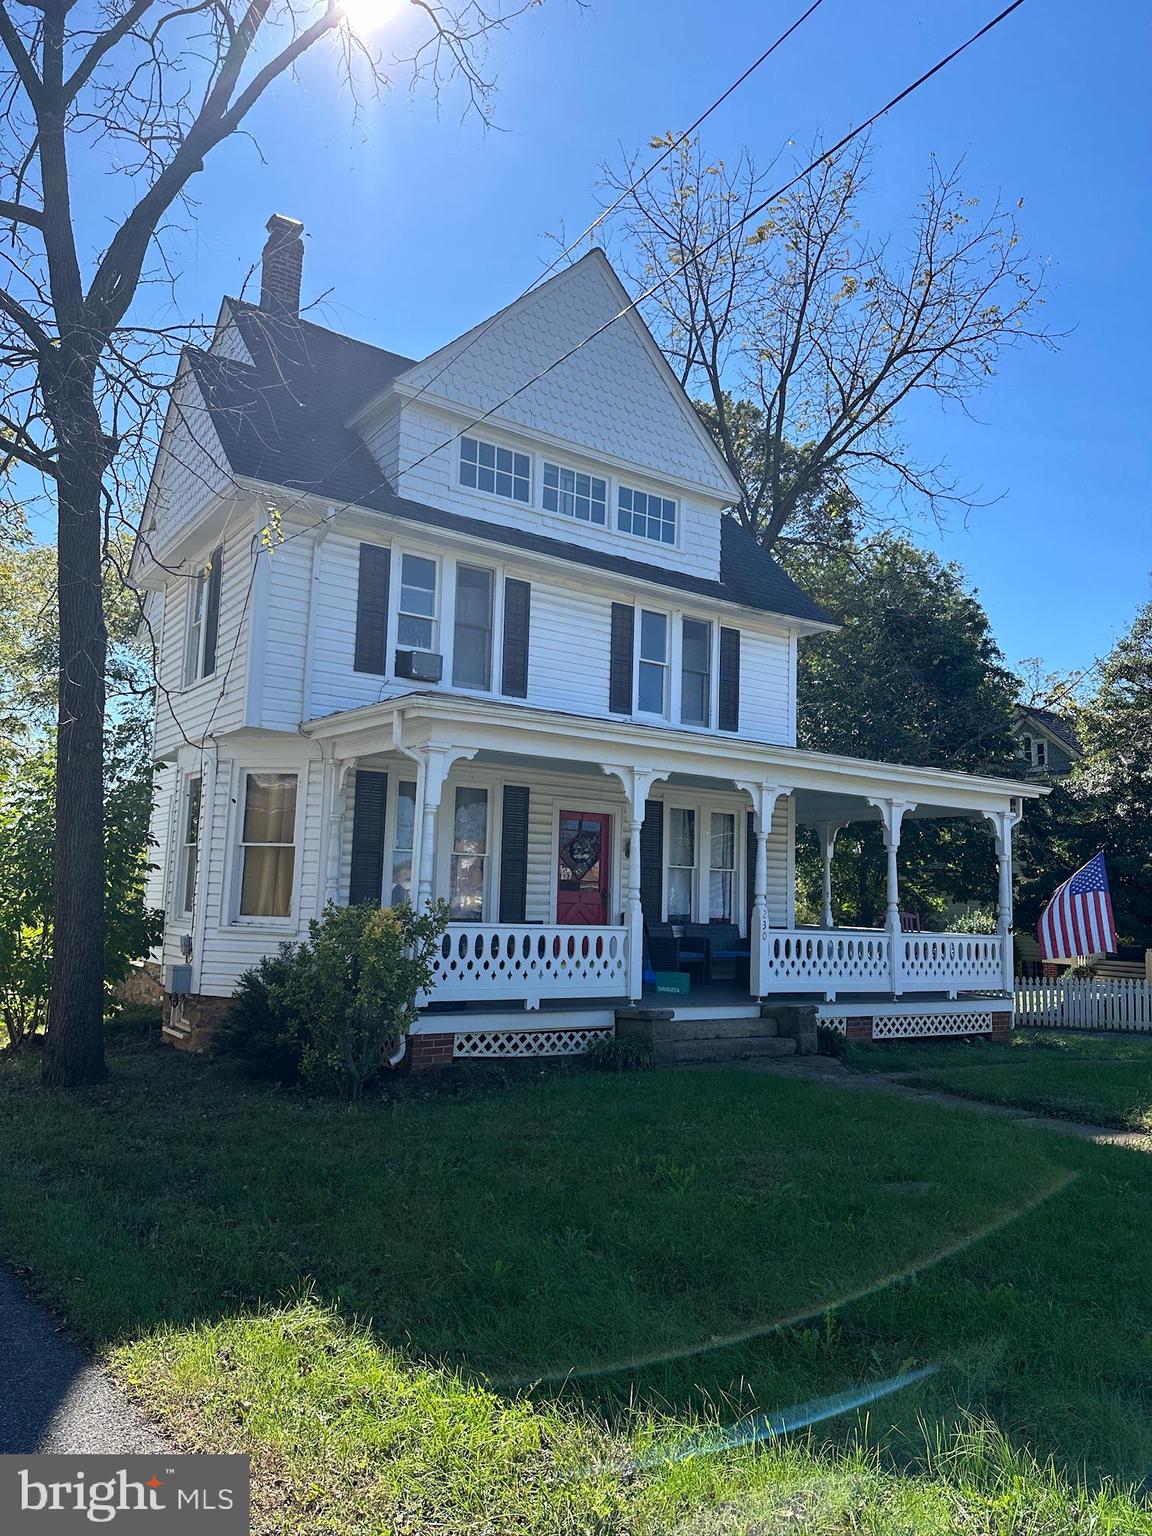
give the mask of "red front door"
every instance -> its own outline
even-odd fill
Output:
[[[557,924],[606,924],[609,920],[609,891],[610,815],[601,813],[561,811],[559,819],[557,913]]]

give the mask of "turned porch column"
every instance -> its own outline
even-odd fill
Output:
[[[669,776],[669,769],[605,764],[603,770],[621,781],[627,803],[625,822],[625,845],[627,849],[624,918],[627,930],[629,997],[634,1004],[640,1002],[643,994],[643,958],[644,924],[641,896],[641,862],[640,843],[646,802],[653,783]]]
[[[749,942],[750,994],[757,999],[764,995],[770,978],[766,951],[770,942],[770,926],[767,897],[767,843],[777,800],[791,792],[790,788],[776,784],[757,781],[736,781],[736,787],[746,792],[752,800],[754,837],[756,845],[753,878],[753,895]]]
[[[422,910],[433,900],[435,881],[435,856],[439,810],[445,785],[452,767],[456,761],[473,757],[478,749],[438,746],[404,749],[418,764],[418,800],[420,811],[414,860],[416,879],[416,911]]]
[[[915,808],[915,803],[896,799],[870,799],[869,803],[880,811],[887,859],[886,892],[886,928],[889,940],[891,989],[894,996],[900,996],[903,990],[902,939],[900,915],[898,853],[903,818],[907,812]]]
[[[334,760],[326,765],[331,776],[325,871],[324,904],[339,904],[342,893],[343,836],[346,816],[348,783],[354,782],[356,759]]]
[[[983,813],[993,826],[998,864],[998,935],[1001,945],[1001,983],[1003,992],[1011,994],[1014,988],[1014,961],[1012,936],[1013,914],[1012,834],[1014,827],[1021,818],[1020,802],[1013,800],[1010,809]]]
[[[822,914],[821,925],[825,930],[833,928],[832,875],[832,864],[836,840],[839,832],[847,824],[827,822],[816,823],[815,827],[819,840],[822,868]]]

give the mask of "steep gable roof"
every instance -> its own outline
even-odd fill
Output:
[[[349,365],[383,372],[394,353],[371,360],[311,336],[302,355],[303,338],[292,338],[285,355],[307,358],[306,364],[289,363],[277,352],[262,365],[246,364],[191,348],[184,352],[234,474],[479,539],[503,546],[773,614],[823,625],[833,623],[732,517],[722,519],[720,580],[712,580],[528,531],[475,519],[396,496],[360,436],[346,424],[345,400],[363,386],[363,372],[354,381],[336,371]],[[275,338],[294,323],[276,320]],[[260,316],[261,327],[268,335],[267,317]]]
[[[1039,726],[1070,752],[1078,756],[1082,754],[1082,748],[1074,727],[1070,721],[1056,712],[1045,708],[1020,704],[1016,708],[1022,723]]]
[[[394,381],[398,391],[419,390],[504,421],[566,439],[576,445],[700,485],[734,501],[740,492],[723,458],[604,252],[595,247],[579,260],[413,366]]]

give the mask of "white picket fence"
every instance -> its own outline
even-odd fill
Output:
[[[1140,980],[1075,978],[1062,980],[1018,981],[1015,990],[1015,1023],[1017,1027],[1040,1026],[1088,1030],[1101,1029],[1152,1033],[1152,986]]]

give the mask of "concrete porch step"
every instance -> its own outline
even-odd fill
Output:
[[[779,1033],[775,1021],[756,1016],[752,1017],[722,1017],[681,1020],[677,1019],[668,1024],[654,1027],[654,1038],[660,1038],[665,1030],[668,1038],[679,1040],[718,1040],[774,1037]]]
[[[796,1040],[766,1035],[756,1037],[717,1038],[709,1039],[681,1039],[653,1048],[657,1064],[723,1063],[739,1061],[777,1059],[796,1053]]]

